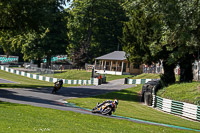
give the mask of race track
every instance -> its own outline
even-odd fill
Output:
[[[0,89],[0,101],[10,102],[11,103],[26,104],[34,106],[49,108],[67,111],[71,111],[81,113],[93,115],[98,115],[104,117],[108,117],[118,119],[125,119],[133,122],[140,123],[155,125],[163,126],[168,127],[180,129],[189,130],[200,131],[200,130],[196,130],[182,127],[165,124],[147,121],[131,118],[119,116],[114,116],[116,115],[109,116],[97,114],[93,114],[92,112],[87,109],[76,107],[69,106],[65,103],[67,99],[72,98],[77,98],[93,96],[103,94],[110,92],[128,88],[136,86],[134,85],[123,85],[124,79],[119,79],[121,80],[116,80],[112,81],[107,84],[105,84],[98,86],[85,86],[67,87],[63,88],[56,94],[51,94],[52,88],[27,88],[7,89]],[[9,81],[1,79],[0,80],[0,81],[8,83],[13,81]]]
[[[17,83],[15,82],[3,79],[0,78],[0,83]]]

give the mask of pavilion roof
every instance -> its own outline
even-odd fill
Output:
[[[127,59],[125,55],[125,52],[123,51],[116,51],[109,53],[102,56],[95,58],[98,60],[126,60]]]

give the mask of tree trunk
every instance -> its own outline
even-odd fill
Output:
[[[175,80],[175,75],[174,70],[176,65],[174,64],[167,64],[167,62],[165,61],[163,61],[163,65],[164,73],[165,74],[161,75],[161,82],[163,86],[169,86],[167,85],[175,83],[176,79]]]
[[[193,78],[193,75],[192,64],[194,60],[193,61],[193,56],[192,55],[188,55],[187,58],[186,58],[179,63],[180,67],[180,82],[192,82]]]
[[[38,57],[37,64],[37,65],[40,69],[41,63],[41,59],[42,58]]]
[[[47,59],[46,68],[49,68],[50,70],[51,66],[51,55],[47,55]]]

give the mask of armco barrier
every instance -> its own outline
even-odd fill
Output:
[[[126,78],[125,81],[124,85],[125,84],[144,84],[148,82],[149,81],[156,80],[160,80],[158,79],[130,79]]]
[[[30,78],[44,81],[51,82],[55,82],[59,80],[61,80],[57,78],[47,77],[39,75],[28,73],[22,71],[16,70],[9,68],[8,68],[4,66],[0,66],[0,70],[2,70],[15,74],[23,76]],[[75,84],[80,85],[98,85],[98,81],[99,82],[97,78],[93,78],[89,80],[73,80],[63,79],[63,83],[66,84],[77,85]]]
[[[167,99],[154,95],[153,96],[152,106],[160,110],[173,114],[182,116],[195,120],[200,121],[200,106],[195,105],[183,102],[176,101]]]

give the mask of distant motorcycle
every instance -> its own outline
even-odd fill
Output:
[[[63,84],[63,80],[60,80],[56,82],[55,81],[54,86],[52,92],[53,93],[55,93],[62,88]]]
[[[92,113],[99,113],[105,115],[112,115],[112,112],[115,112],[116,109],[118,104],[118,100],[114,100],[114,102],[108,100],[99,105],[97,102],[97,106],[92,109]]]

